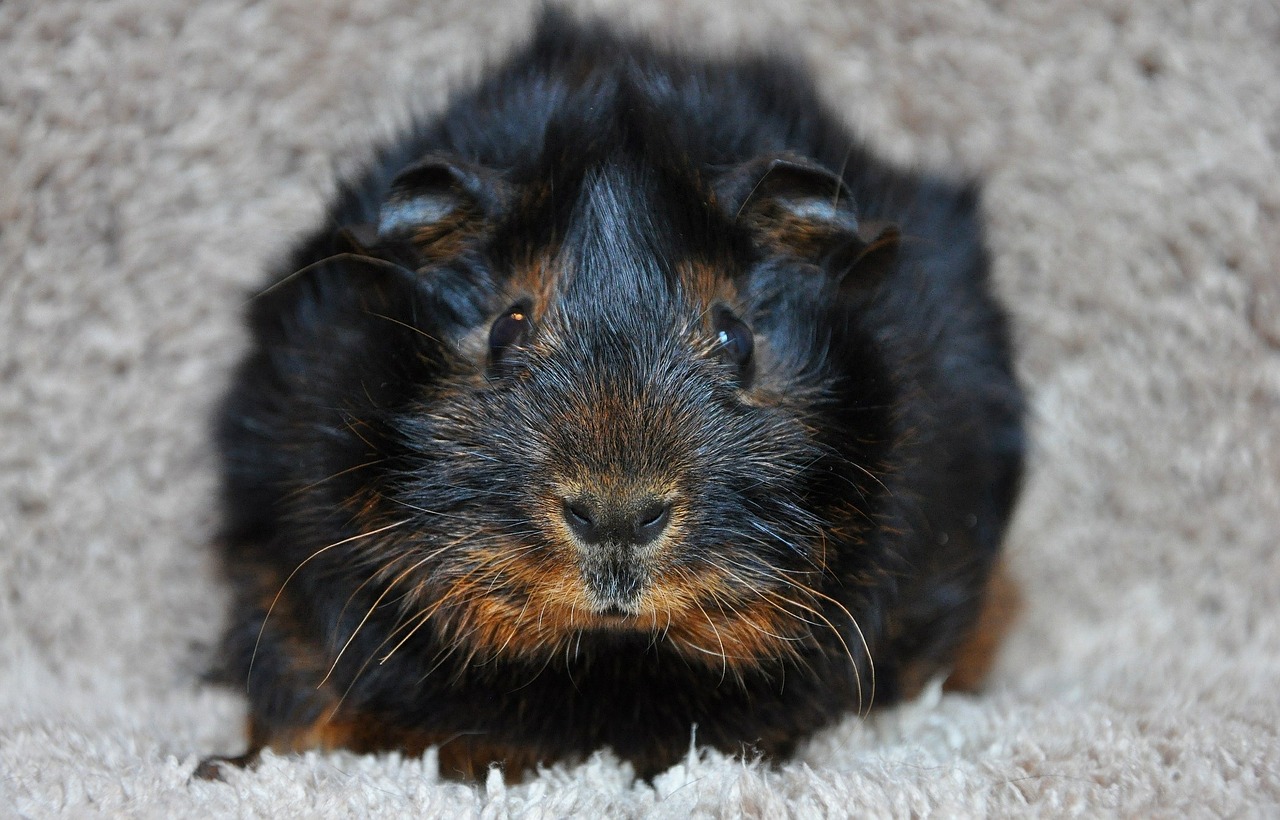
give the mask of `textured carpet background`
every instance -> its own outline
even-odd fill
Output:
[[[242,699],[199,680],[222,624],[225,598],[209,559],[214,481],[206,418],[245,342],[239,310],[265,264],[318,217],[334,176],[411,107],[432,108],[528,31],[530,4],[406,0],[215,2],[172,0],[5,0],[0,14],[0,814],[344,816],[365,813],[726,816],[841,814],[1272,814],[1280,813],[1280,423],[1280,12],[1271,0],[897,3],[619,0],[588,5],[614,20],[707,50],[770,42],[804,53],[834,104],[881,152],[906,161],[982,174],[999,290],[1015,314],[1021,374],[1032,396],[1036,453],[1007,551],[1028,604],[986,695],[933,697],[865,722],[852,717],[805,746],[797,760],[771,770],[708,754],[643,785],[606,755],[577,768],[552,768],[526,784],[469,787],[437,780],[433,761],[341,754],[274,757],[223,784],[187,780],[199,756],[241,748]]]

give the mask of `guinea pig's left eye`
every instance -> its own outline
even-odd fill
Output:
[[[491,360],[495,362],[499,360],[507,348],[514,344],[522,343],[528,336],[531,325],[526,309],[518,305],[513,307],[497,318],[491,328],[489,339],[489,344]]]
[[[754,348],[754,339],[750,328],[727,309],[721,309],[716,313],[714,328],[720,345],[728,359],[740,368],[745,369],[751,360]]]

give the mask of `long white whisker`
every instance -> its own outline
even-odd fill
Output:
[[[333,543],[314,552],[301,562],[289,575],[281,585],[266,613],[257,636],[246,676],[246,686],[251,679],[254,665],[256,658],[266,626],[284,590],[296,574],[307,564],[325,552],[352,542],[373,536],[408,523],[410,519],[405,519],[371,531],[359,534]]]

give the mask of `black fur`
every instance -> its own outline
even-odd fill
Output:
[[[1023,448],[1020,393],[1011,374],[1005,319],[989,294],[976,189],[891,167],[867,154],[821,103],[801,70],[773,59],[703,62],[549,14],[531,44],[442,113],[378,152],[368,171],[344,186],[324,227],[305,240],[250,310],[255,342],[222,410],[217,436],[224,456],[225,562],[239,595],[227,644],[230,675],[248,687],[257,745],[342,715],[427,737],[478,736],[494,747],[530,750],[523,762],[581,756],[606,745],[650,775],[681,756],[696,724],[698,743],[786,755],[800,737],[870,703],[886,705],[901,697],[904,675],[943,669],[972,623],[1018,486]],[[620,552],[583,555],[576,566],[593,599],[627,608],[664,573],[700,584],[718,565],[736,568],[698,605],[709,609],[802,579],[810,609],[778,617],[790,643],[741,662],[676,644],[661,622],[618,621],[604,606],[557,642],[507,649],[478,642],[469,610],[447,595],[482,563],[467,545],[519,561],[526,575],[496,572],[480,593],[515,607],[539,601],[526,578],[563,569],[565,549],[541,505],[567,475],[674,485],[680,537],[652,560]],[[727,284],[723,307],[751,328],[757,348],[746,365],[720,354],[688,280],[690,267],[711,268]],[[509,350],[489,350],[489,326],[514,306],[537,311],[512,272],[550,258],[559,279],[550,300]],[[362,747],[401,746],[394,731]],[[413,617],[436,606],[434,616],[412,632]]]

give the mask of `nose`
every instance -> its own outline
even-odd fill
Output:
[[[611,544],[640,547],[655,541],[668,526],[671,514],[671,502],[651,496],[606,501],[586,496],[577,496],[563,500],[563,514],[569,528],[580,541],[587,545]]]

